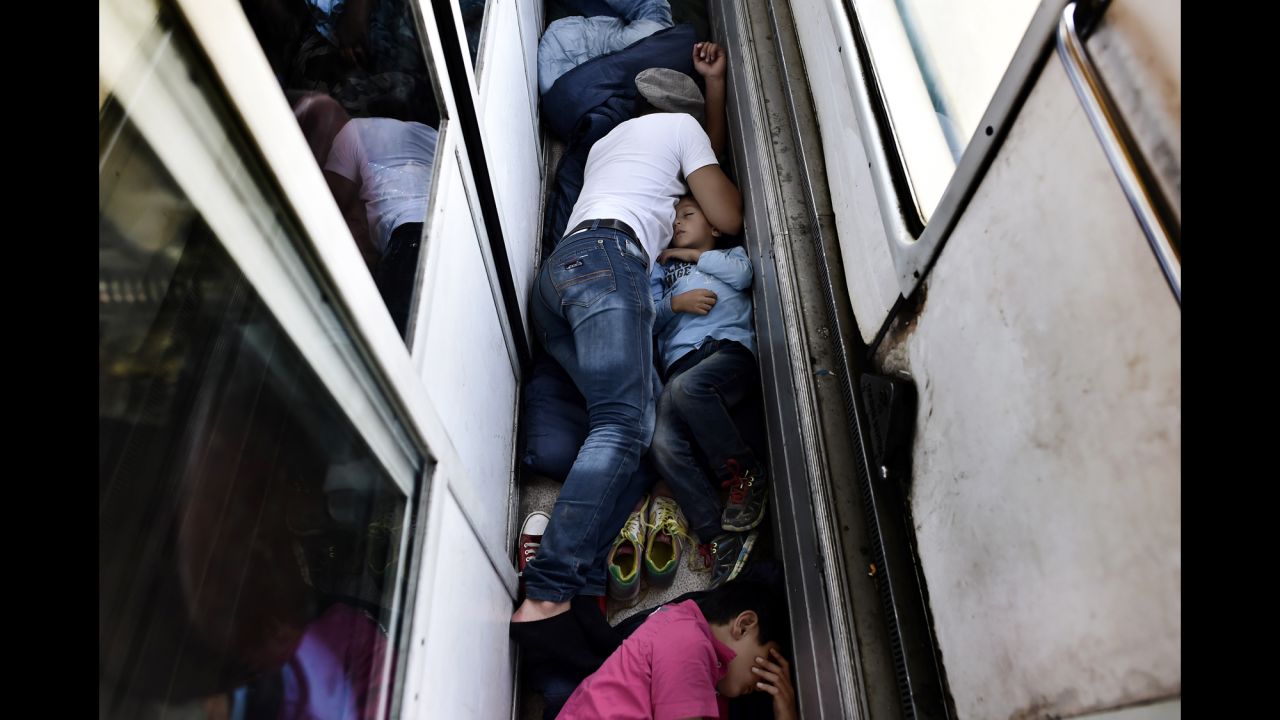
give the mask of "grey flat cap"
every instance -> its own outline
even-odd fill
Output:
[[[652,105],[660,111],[688,113],[700,122],[704,120],[705,104],[703,96],[693,79],[681,72],[665,68],[649,68],[637,74],[635,81],[638,92]]]

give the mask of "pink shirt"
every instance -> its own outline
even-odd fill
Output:
[[[558,720],[594,719],[629,720],[675,720],[694,717],[722,717],[722,709],[715,685],[727,674],[729,663],[736,653],[713,636],[707,622],[694,600],[688,600],[678,604],[661,607],[648,617],[599,668],[579,685],[558,715]]]

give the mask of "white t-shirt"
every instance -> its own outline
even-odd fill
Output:
[[[585,168],[583,188],[566,227],[566,233],[584,220],[615,219],[625,222],[636,232],[652,263],[671,240],[676,205],[680,196],[687,193],[684,178],[702,167],[719,163],[706,133],[693,117],[684,113],[652,113],[622,123],[592,146]]]
[[[425,124],[386,118],[353,118],[344,125],[334,139],[325,169],[360,184],[360,198],[364,202],[369,225],[377,230],[373,239],[379,250],[384,250],[393,231],[403,223],[424,222],[438,132]]]

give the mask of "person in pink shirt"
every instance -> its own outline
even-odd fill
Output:
[[[569,698],[557,718],[561,720],[679,720],[727,717],[726,699],[760,691],[772,694],[775,719],[793,720],[797,717],[789,664],[781,652],[778,637],[786,628],[787,614],[768,584],[752,581],[731,581],[699,598],[657,608],[594,673],[585,679]]]

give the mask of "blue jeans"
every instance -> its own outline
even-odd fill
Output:
[[[528,599],[563,602],[578,594],[603,595],[606,581],[605,559],[615,536],[646,488],[646,474],[637,472],[640,459],[652,439],[658,378],[653,365],[652,327],[655,313],[649,291],[649,261],[639,244],[618,230],[594,228],[563,239],[543,265],[534,286],[530,312],[539,339],[570,376],[586,401],[590,429],[558,496],[536,558],[527,565],[523,575]]]
[[[390,236],[384,253],[373,273],[375,283],[402,337],[405,337],[417,271],[423,223],[414,222],[398,225]]]
[[[732,340],[709,340],[672,363],[664,390],[657,403],[657,423],[651,451],[652,462],[684,513],[691,529],[704,544],[722,532],[721,507],[717,491],[704,471],[696,454],[700,451],[716,474],[727,477],[726,460],[735,459],[744,470],[755,466],[755,458],[733,422],[729,409],[742,402],[756,382],[756,359],[750,349]]]

